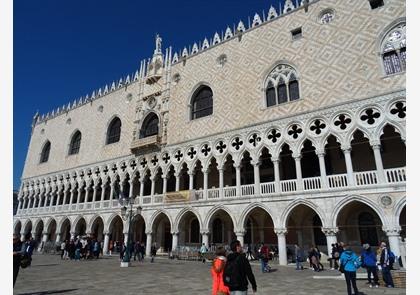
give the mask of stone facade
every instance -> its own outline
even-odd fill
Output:
[[[110,239],[128,239],[128,222],[122,222],[116,193],[135,198],[134,205],[143,207],[134,229],[134,238],[147,241],[148,253],[153,239],[165,250],[179,246],[230,242],[234,237],[249,244],[264,240],[277,246],[280,264],[287,263],[286,246],[295,243],[308,245],[318,243],[327,247],[339,238],[355,245],[368,241],[373,227],[378,239],[387,239],[396,254],[400,254],[398,237],[402,224],[401,214],[405,209],[405,70],[389,75],[385,71],[384,39],[394,27],[405,23],[405,1],[389,0],[381,7],[372,10],[368,1],[342,1],[320,0],[304,2],[298,8],[289,0],[281,13],[271,8],[267,16],[256,15],[247,30],[241,21],[236,27],[193,46],[192,50],[173,51],[171,47],[162,52],[160,36],[156,36],[156,48],[151,60],[142,62],[135,74],[96,91],[92,95],[42,116],[35,116],[19,194],[19,210],[15,220],[15,231],[26,237],[29,232],[38,239],[59,241],[70,234],[93,234],[107,245]],[[267,77],[280,64],[295,69],[298,83],[299,99],[267,107]],[[192,120],[191,114],[195,92],[204,85],[212,90],[212,115]],[[122,121],[119,142],[106,144],[110,122],[117,117]],[[141,131],[150,116],[156,116],[159,122],[157,135],[142,138]],[[69,155],[71,140],[77,130],[82,134],[79,153]],[[39,163],[47,140],[52,144],[47,161]],[[301,27],[301,33],[293,37],[292,31]],[[327,11],[333,20],[323,21]],[[221,230],[214,224],[219,218]]]

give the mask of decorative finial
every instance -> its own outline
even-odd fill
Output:
[[[156,34],[155,45],[155,49],[154,54],[160,54],[162,53],[161,48],[162,38],[158,35],[160,34]]]

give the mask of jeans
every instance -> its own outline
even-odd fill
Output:
[[[300,270],[302,268],[301,261],[301,257],[296,257],[296,270]]]
[[[389,266],[382,266],[382,273],[383,279],[386,285],[386,286],[390,286],[394,287],[394,285],[392,277]]]
[[[261,268],[263,273],[267,271],[266,268],[267,263],[263,261],[265,260],[264,259],[260,259],[261,264]]]
[[[368,276],[368,281],[371,285],[372,283],[371,275],[373,275],[373,283],[376,285],[378,285],[378,276],[377,269],[376,265],[374,266],[366,266],[366,268]]]
[[[249,293],[246,291],[230,291],[230,295],[246,295]]]
[[[347,287],[347,291],[348,295],[352,295],[353,294],[351,291],[353,286],[354,294],[357,295],[358,295],[358,290],[356,284],[356,272],[352,272],[346,271],[344,273]]]

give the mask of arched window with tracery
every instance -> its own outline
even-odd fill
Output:
[[[159,131],[159,120],[156,114],[154,113],[150,113],[145,119],[142,126],[140,130],[139,139],[155,135],[157,135]]]
[[[43,163],[48,161],[51,147],[51,145],[50,141],[47,141],[44,145],[43,149],[42,150],[40,159],[40,163]]]
[[[81,132],[79,131],[77,131],[73,136],[70,143],[69,154],[70,155],[78,154],[80,149],[81,139]]]
[[[381,53],[384,70],[386,75],[389,75],[406,71],[406,23],[401,23],[391,29],[385,36],[382,42],[381,47]]]
[[[107,137],[106,144],[111,144],[119,141],[120,140],[121,126],[121,120],[117,117],[111,121],[111,122],[108,127],[107,133]]]
[[[211,115],[213,112],[213,93],[210,87],[206,86],[200,86],[194,93],[192,97],[191,104],[191,120],[197,119],[203,117]]]
[[[296,100],[300,98],[299,83],[298,76],[294,68],[288,65],[284,64],[280,64],[275,67],[269,74],[266,80],[265,85],[266,103],[267,107],[287,102]]]

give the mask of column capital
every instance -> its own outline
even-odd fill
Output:
[[[151,236],[153,232],[151,231],[147,231],[144,233],[147,233],[145,234],[149,236],[150,235]]]
[[[194,171],[192,171],[190,172],[189,170],[187,174],[190,176],[194,176],[195,175]]]
[[[287,232],[287,228],[275,228],[274,230],[277,236],[278,235],[286,235],[288,231]]]
[[[216,169],[220,172],[219,173],[224,171],[225,170],[224,167],[219,167]]]
[[[236,169],[240,169],[242,167],[241,163],[233,163],[233,165]]]
[[[375,140],[370,140],[369,143],[371,145],[372,149],[380,149],[381,145],[381,144],[380,140],[379,140],[373,139]]]
[[[174,231],[170,233],[173,235],[178,235],[179,233],[179,231]]]
[[[338,227],[332,227],[330,228],[322,227],[322,232],[327,236],[335,236],[339,231]]]
[[[202,168],[202,173],[204,174],[208,174],[209,173],[209,169],[207,168]]]
[[[244,236],[246,232],[245,230],[238,230],[233,232],[236,234],[234,235],[239,236]]]
[[[382,229],[386,234],[388,237],[393,236],[399,236],[400,234],[401,228],[400,226],[390,227],[383,226]]]
[[[201,233],[199,234],[204,235],[208,235],[209,234],[209,230],[207,229],[205,229],[199,232]]]
[[[104,235],[108,235],[111,233],[107,230],[104,230],[103,233]]]
[[[352,148],[350,144],[343,144],[342,146],[341,144],[341,149],[344,153],[348,153],[351,152]]]
[[[300,160],[302,156],[300,153],[296,153],[294,152],[293,151],[292,156],[295,160]]]
[[[323,148],[322,149],[318,149],[316,150],[316,154],[319,158],[321,155],[321,157],[325,156],[325,149]]]
[[[251,166],[252,164],[255,168],[255,166],[259,166],[261,163],[261,161],[257,160],[253,161],[255,160],[251,160],[250,164],[251,162]]]
[[[271,157],[271,161],[274,163],[275,162],[280,162],[280,157]]]

